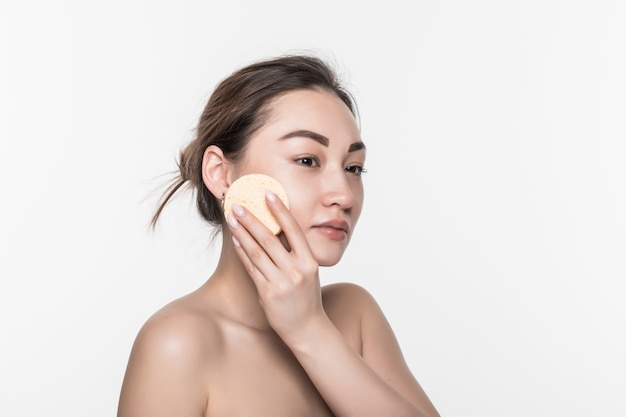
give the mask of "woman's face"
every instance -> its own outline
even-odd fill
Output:
[[[232,180],[249,173],[259,173],[273,176],[285,186],[290,203],[290,211],[302,229],[319,264],[325,266],[333,265],[339,261],[347,246],[362,209],[364,194],[361,173],[365,160],[365,151],[355,119],[346,105],[334,93],[318,90],[298,90],[283,94],[271,102],[270,117],[263,127],[252,136],[243,159],[235,168]]]

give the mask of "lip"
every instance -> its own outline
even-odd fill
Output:
[[[348,235],[350,228],[349,224],[344,220],[338,219],[334,219],[316,225],[314,228],[321,233],[327,237],[333,240],[344,240]]]

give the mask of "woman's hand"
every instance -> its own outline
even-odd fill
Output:
[[[313,255],[301,229],[281,200],[268,190],[266,194],[267,205],[281,227],[288,245],[283,244],[278,236],[273,235],[252,213],[240,206],[233,204],[233,215],[229,215],[228,221],[236,251],[257,288],[260,303],[264,310],[271,326],[286,343],[290,340],[296,341],[305,335],[306,331],[322,321],[328,321],[322,305],[319,277],[319,266]]]

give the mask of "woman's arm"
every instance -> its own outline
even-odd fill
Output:
[[[358,312],[361,318],[361,326],[363,357],[352,349],[330,320],[321,320],[313,325],[307,326],[307,334],[303,332],[297,339],[286,341],[329,406],[337,416],[416,416],[439,417],[438,413],[407,367],[392,330],[372,297],[364,290],[354,285],[342,284],[340,299]]]
[[[390,325],[376,301],[369,292],[355,284],[342,283],[330,285],[324,289],[328,292],[333,291],[336,301],[328,314],[335,323],[337,313],[344,317],[348,313],[345,306],[354,311],[360,323],[361,345],[360,353],[366,362],[380,377],[397,390],[400,394],[419,407],[428,416],[439,416],[432,403],[408,367],[394,333]]]

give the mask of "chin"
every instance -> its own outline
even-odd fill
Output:
[[[324,267],[328,267],[336,265],[341,259],[343,255],[344,251],[339,252],[335,251],[324,250],[322,251],[314,251],[313,255],[320,266]]]
[[[329,262],[326,262],[322,260],[318,261],[319,266],[322,267],[331,267],[335,265],[339,262],[339,259],[337,259],[337,260]]]

